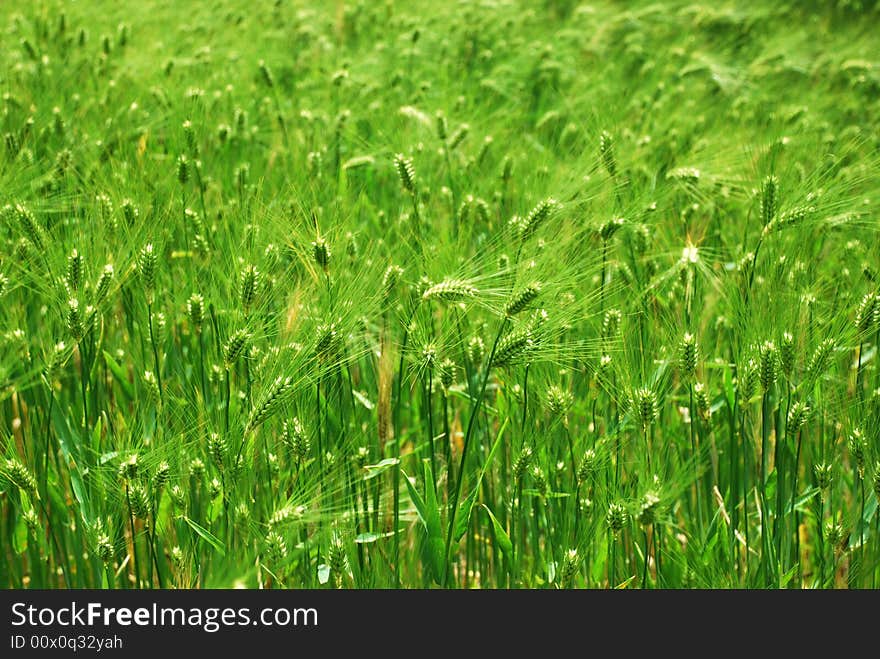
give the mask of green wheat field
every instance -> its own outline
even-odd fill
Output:
[[[0,587],[18,588],[875,588],[880,580],[880,238],[880,38],[880,5],[870,0],[734,3],[482,0],[108,2],[0,2]]]

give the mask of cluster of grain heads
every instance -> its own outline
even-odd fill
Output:
[[[760,193],[760,213],[762,221],[762,225],[766,227],[770,225],[776,217],[778,208],[778,190],[779,182],[776,176],[770,175],[763,180]]]
[[[197,157],[199,153],[199,147],[196,135],[195,126],[191,120],[188,119],[182,122],[181,127],[183,133],[184,139],[188,153],[192,154],[193,156]]]
[[[791,381],[794,370],[795,360],[795,348],[793,335],[789,332],[784,332],[779,346],[779,364],[781,372],[787,380]]]
[[[45,361],[44,375],[50,379],[62,368],[67,360],[70,356],[71,352],[68,345],[63,341],[59,341],[53,345]]]
[[[38,496],[37,491],[37,480],[28,468],[17,459],[13,458],[8,458],[3,461],[0,474],[21,491],[31,496]]]
[[[412,195],[417,195],[417,186],[416,173],[412,159],[401,154],[395,154],[393,163],[402,187],[407,192]]]
[[[138,208],[131,199],[125,198],[120,205],[120,209],[123,219],[125,220],[126,226],[130,227],[134,225],[139,218],[140,212]]]
[[[152,243],[147,243],[140,252],[138,258],[137,267],[141,282],[148,304],[153,305],[156,283],[157,256],[154,247]]]
[[[437,362],[437,347],[435,343],[430,342],[425,344],[424,344],[419,352],[419,369],[425,371],[433,371]]]
[[[38,538],[41,530],[40,526],[41,526],[39,515],[34,508],[29,508],[24,511],[23,519],[28,532],[29,536],[35,539]]]
[[[114,545],[101,520],[98,520],[95,524],[91,531],[92,535],[92,543],[94,555],[98,557],[106,567],[110,566],[113,562],[115,558],[116,552]]]
[[[338,358],[343,345],[343,338],[340,333],[339,328],[336,322],[321,323],[316,329],[313,353],[318,359],[326,363],[333,363]]]
[[[638,521],[642,526],[647,527],[653,525],[659,520],[661,513],[661,498],[654,490],[648,490],[642,496],[639,502],[638,517]]]
[[[221,474],[225,471],[227,460],[228,448],[228,444],[225,437],[215,432],[208,434],[207,443],[207,452],[214,466]]]
[[[847,448],[851,458],[855,464],[860,479],[864,478],[865,467],[867,456],[867,450],[868,444],[864,432],[861,428],[855,428],[850,434],[847,440]]]
[[[793,438],[804,425],[808,421],[810,413],[810,407],[802,401],[795,401],[791,406],[786,421],[786,435]]]
[[[264,544],[265,555],[270,565],[277,566],[285,560],[288,553],[287,544],[283,536],[277,530],[270,530],[266,536]]]
[[[530,355],[536,344],[536,340],[533,331],[528,327],[511,331],[500,339],[492,359],[492,366],[499,368],[511,366],[528,361]]]
[[[641,428],[644,432],[655,422],[658,416],[659,412],[657,397],[655,391],[649,387],[640,387],[633,391],[631,398],[632,411],[635,419],[639,422]]]
[[[455,381],[458,368],[455,362],[448,357],[443,359],[439,365],[439,375],[442,388],[447,393]]]
[[[191,175],[191,162],[185,154],[178,155],[177,164],[177,179],[181,186],[186,186],[190,179]]]
[[[336,531],[334,531],[330,541],[328,556],[328,563],[336,588],[342,588],[343,584],[348,577],[350,570],[346,550],[341,535]]]
[[[772,232],[795,228],[801,226],[817,212],[815,206],[797,206],[786,211],[778,212],[774,218],[764,228],[764,234]]]
[[[880,458],[874,463],[873,476],[873,490],[877,499],[879,505],[880,503]]]
[[[141,520],[146,524],[150,523],[152,511],[152,500],[146,486],[140,482],[134,482],[129,484],[128,499],[129,497],[131,511],[135,517]]]
[[[610,133],[606,131],[601,131],[599,138],[599,152],[602,163],[609,175],[614,178],[617,174],[617,162],[615,156],[613,139]]]
[[[708,422],[712,415],[712,409],[710,397],[707,386],[701,382],[696,382],[693,386],[693,391],[698,413],[704,422]]]
[[[152,478],[152,485],[154,492],[161,492],[165,487],[169,481],[171,472],[170,464],[163,459],[155,468]]]
[[[835,553],[842,553],[845,549],[846,543],[849,538],[849,534],[844,525],[833,518],[826,520],[824,528],[824,536]]]
[[[754,398],[757,392],[760,382],[760,370],[758,362],[751,357],[746,363],[738,369],[737,381],[737,387],[740,398],[743,405],[749,404]]]
[[[450,134],[447,143],[447,147],[449,151],[455,151],[464,141],[470,133],[470,125],[466,123],[462,123]]]
[[[531,477],[533,488],[539,496],[544,497],[548,492],[548,483],[546,474],[543,468],[537,464],[533,464],[529,472]]]
[[[874,327],[880,327],[880,295],[872,291],[863,296],[856,310],[855,325],[859,336],[862,337],[871,332]]]
[[[579,485],[589,483],[597,472],[598,466],[598,457],[594,449],[590,448],[585,452],[577,469],[577,481]]]
[[[689,382],[695,378],[697,366],[699,359],[699,347],[695,336],[690,333],[685,333],[680,345],[679,354],[679,361],[681,373],[684,379]]]
[[[557,211],[561,208],[561,204],[553,198],[548,198],[541,201],[523,218],[519,222],[519,239],[524,243]]]
[[[241,272],[239,289],[240,293],[240,303],[246,317],[249,315],[255,303],[260,282],[260,274],[258,269],[253,264],[247,264]]]
[[[85,327],[83,315],[77,298],[72,298],[68,301],[67,308],[66,321],[68,332],[75,343],[79,343],[85,332]]]
[[[816,382],[825,375],[834,352],[836,349],[836,341],[832,338],[825,338],[814,350],[808,362],[807,371],[807,380],[810,382]]]
[[[100,307],[107,299],[115,277],[115,270],[113,265],[108,262],[102,269],[94,288],[94,303],[96,307]]]
[[[383,307],[387,307],[390,303],[401,279],[404,273],[404,269],[398,265],[392,264],[387,267],[383,275],[382,283],[383,301]]]
[[[326,275],[329,271],[331,253],[329,245],[325,239],[319,236],[312,244],[313,256],[315,262],[322,270]]]
[[[136,453],[131,453],[121,460],[119,465],[118,472],[119,478],[125,481],[132,481],[138,478],[141,467],[140,455]]]
[[[533,452],[532,448],[528,446],[524,446],[514,462],[512,468],[512,472],[515,482],[521,483],[525,475],[529,470],[531,466],[533,457]]]
[[[16,204],[14,210],[24,235],[38,252],[43,253],[46,246],[45,233],[43,228],[37,221],[33,213],[26,207],[20,204]]]
[[[153,333],[154,335],[153,339],[161,356],[163,353],[163,347],[165,344],[167,337],[167,319],[164,312],[154,312],[152,315]]]
[[[449,302],[459,302],[476,297],[479,292],[477,288],[465,280],[455,279],[446,279],[438,283],[432,285],[425,289],[421,296],[423,301],[438,300]]]
[[[200,457],[194,457],[189,464],[189,472],[190,478],[199,481],[204,477],[206,469],[204,462]]]
[[[8,586],[52,587],[69,560],[72,586],[153,586],[172,570],[177,588],[259,582],[261,587],[422,585],[426,567],[402,470],[420,493],[433,484],[440,523],[449,522],[447,586],[599,586],[637,585],[641,569],[661,586],[803,587],[869,583],[880,575],[873,505],[860,517],[860,487],[880,497],[877,439],[880,399],[875,332],[880,328],[872,159],[859,157],[873,141],[840,126],[815,84],[799,109],[781,114],[792,137],[736,156],[737,131],[780,94],[741,92],[723,141],[713,135],[700,73],[661,81],[678,41],[646,13],[637,39],[602,40],[600,54],[648,67],[660,76],[634,76],[633,107],[652,109],[650,126],[627,125],[613,108],[600,108],[589,145],[573,88],[590,88],[590,71],[564,66],[584,12],[547,17],[503,4],[486,13],[474,4],[439,36],[420,26],[442,24],[442,2],[422,17],[398,12],[391,28],[371,3],[346,3],[337,35],[320,7],[293,28],[307,48],[280,66],[275,32],[263,30],[266,50],[246,81],[189,88],[188,61],[207,74],[224,59],[188,41],[168,64],[144,65],[129,28],[97,18],[88,31],[63,23],[55,44],[47,17],[24,8],[9,26],[13,72],[0,99],[9,203],[0,213],[0,439],[0,527],[8,538],[0,565]],[[867,65],[831,59],[848,90],[864,94]],[[481,92],[475,98],[460,75],[432,75],[450,53],[459,53]],[[535,82],[535,107],[524,117],[508,95]],[[750,79],[754,47],[720,52]],[[387,86],[370,67],[403,44]],[[535,68],[517,65],[526,33],[537,39]],[[772,30],[762,30],[761,44],[797,61],[799,44],[780,49]],[[59,94],[82,77],[95,76],[95,94]],[[419,467],[435,440],[445,449],[428,477]],[[841,521],[859,535],[834,565],[822,563],[847,540]],[[812,134],[835,156],[810,161]],[[615,25],[620,11],[597,7],[598,23]],[[454,519],[485,503],[501,527],[480,513]],[[242,16],[240,34],[253,34],[255,16]],[[743,305],[740,258],[751,296]],[[157,540],[155,557],[143,551],[151,533]],[[291,501],[310,505],[308,517],[298,516]],[[389,129],[403,153],[386,150]],[[753,191],[740,185],[757,171]]]
[[[187,495],[183,488],[178,484],[174,484],[169,490],[169,497],[175,510],[179,512],[185,512],[187,509]]]
[[[778,354],[775,344],[771,341],[765,341],[760,347],[759,352],[760,356],[759,367],[759,377],[762,389],[765,394],[769,391],[777,379],[777,368]]]
[[[571,392],[556,385],[551,385],[547,390],[545,396],[545,401],[547,409],[552,417],[564,418],[575,401]]]
[[[83,259],[78,250],[74,248],[69,255],[67,259],[66,284],[68,291],[72,294],[77,294],[80,290],[83,277]]]
[[[186,305],[188,317],[193,329],[197,333],[201,333],[205,317],[205,309],[203,296],[197,293],[193,293],[188,299]]]
[[[444,113],[440,110],[438,110],[435,115],[435,126],[438,139],[444,143],[448,136],[448,121]]]
[[[576,548],[572,548],[565,552],[560,570],[559,584],[561,588],[566,588],[571,587],[581,565],[581,558]]]
[[[251,338],[250,332],[244,327],[233,332],[228,338],[224,345],[223,353],[224,363],[227,371],[235,365],[245,350]]]
[[[310,452],[310,439],[303,424],[297,416],[288,421],[284,421],[282,432],[282,441],[288,446],[291,457],[297,465],[305,462]]]
[[[473,336],[469,338],[467,346],[467,355],[470,362],[475,365],[481,364],[486,354],[486,349],[484,340],[479,336]]]
[[[294,389],[294,381],[292,377],[279,376],[275,380],[269,387],[254,407],[247,424],[246,430],[251,431],[261,424],[280,409],[290,396]]]
[[[611,241],[613,237],[617,234],[619,230],[623,228],[625,224],[625,219],[621,217],[617,217],[609,220],[600,225],[599,230],[599,235],[604,244]]]
[[[605,518],[605,522],[612,535],[617,539],[629,521],[629,515],[625,506],[619,502],[611,502],[608,507]]]
[[[604,314],[602,326],[602,336],[603,346],[607,348],[608,344],[613,342],[619,338],[622,319],[622,312],[618,309],[609,309]]]
[[[149,400],[157,409],[161,407],[162,401],[161,391],[157,376],[153,371],[147,370],[143,372],[143,382],[146,388]]]
[[[513,294],[505,307],[504,311],[506,316],[511,317],[515,316],[528,307],[540,294],[542,286],[540,282],[535,281],[525,286],[521,289]]]
[[[816,484],[824,497],[831,486],[833,481],[833,464],[825,462],[821,462],[813,465],[813,472]]]

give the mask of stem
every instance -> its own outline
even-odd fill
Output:
[[[200,167],[195,162],[193,168],[195,172],[197,185],[199,193],[200,205],[202,213],[202,221],[203,225],[207,224],[207,216],[204,198],[204,187],[201,175]],[[207,236],[201,236],[206,239],[207,239]]]
[[[454,477],[452,473],[453,468],[451,452],[451,447],[452,439],[450,436],[450,432],[448,408],[448,395],[444,389],[443,396],[443,418],[444,434],[444,457],[447,467],[447,500],[451,494],[451,484]]]
[[[225,429],[227,433],[229,432],[230,422],[229,424],[230,404],[231,395],[230,372],[228,366],[225,370],[225,409],[224,413],[225,423]]]
[[[136,535],[133,511],[132,510],[128,483],[126,481],[125,488],[125,494],[129,517],[132,543],[133,565],[135,576],[136,587],[140,589],[140,576],[138,560],[138,555],[136,543]]]
[[[458,197],[452,171],[452,165],[448,147],[445,140],[443,140],[443,149],[447,171],[447,178],[451,194],[451,203],[452,207],[451,211],[453,219],[454,236],[457,240],[459,232],[459,222],[457,201]]]
[[[875,511],[874,520],[875,518],[875,542],[880,546],[880,513]],[[875,551],[875,564],[872,570],[871,588],[874,589],[876,588],[876,577],[877,573],[876,562],[876,556],[878,552]]]
[[[72,586],[69,579],[70,568],[66,550],[62,547],[57,538],[54,527],[51,522],[51,518],[46,505],[40,498],[40,505],[47,520],[50,535],[56,547],[56,551],[60,557],[64,582],[66,588],[70,589]]]
[[[763,232],[757,243],[749,273],[749,277],[748,286],[745,292],[745,300],[744,300],[746,308],[748,308],[750,292],[753,284],[758,256],[763,240]]]
[[[736,561],[737,572],[741,573],[741,562],[738,558],[739,552],[737,545],[736,532],[739,527],[739,484],[736,477],[739,471],[738,443],[736,433],[736,422],[737,396],[734,401],[733,408],[728,411],[728,422],[730,445],[730,458],[728,467],[729,473],[728,491],[731,499],[731,520],[729,538],[729,542],[733,550]]]
[[[513,543],[514,563],[511,567],[511,581],[516,585],[516,578],[518,574],[518,559],[522,543],[517,533],[517,527],[516,523],[518,519],[522,514],[522,479],[517,480],[515,499],[512,506],[511,523],[511,538]],[[524,525],[524,523],[520,523],[520,530]]]
[[[825,581],[825,558],[824,535],[824,492],[819,492],[819,512],[817,522],[817,531],[819,550],[819,587],[823,589]]]
[[[394,451],[397,462],[393,468],[393,525],[392,560],[394,572],[394,580],[395,588],[400,588],[399,543],[400,483],[400,464],[402,431],[400,425],[401,389],[403,377],[404,358],[409,335],[409,328],[417,309],[416,306],[411,312],[405,326],[398,368],[398,376],[396,380],[396,392],[394,398],[393,422],[394,434]]]
[[[428,368],[428,383],[426,395],[428,423],[428,434],[432,475],[434,479],[434,485],[436,491],[437,470],[433,426],[432,398],[433,378],[433,368]]]
[[[147,305],[148,309],[148,321],[150,342],[154,358],[154,363],[160,398],[160,403],[164,403],[161,371],[160,367],[158,351],[154,335],[152,315],[152,302],[148,301]]]
[[[420,251],[423,251],[421,218],[419,208],[419,202],[417,193],[413,192],[411,196],[414,216],[413,218],[416,230],[416,236]]]
[[[694,461],[694,477],[696,504],[698,521],[701,537],[704,530],[702,510],[702,500],[700,492],[699,462],[698,457],[696,431],[695,427],[697,420],[694,402],[694,388],[691,382],[688,386],[689,400],[690,426],[692,457]]]
[[[761,468],[760,475],[759,490],[761,505],[761,527],[762,549],[761,561],[762,571],[766,577],[769,544],[768,523],[768,514],[766,500],[767,458],[767,445],[768,437],[767,420],[769,404],[769,395],[765,392],[762,396],[761,429]]]
[[[316,402],[317,424],[317,441],[318,455],[319,477],[323,483],[324,471],[324,449],[322,427],[323,423],[322,414],[322,400],[321,391],[322,377],[319,375],[316,386]]]
[[[658,526],[655,522],[652,526],[652,531],[654,539],[654,545],[656,564],[656,581],[659,588],[663,588],[662,575],[662,558],[663,546],[662,533],[658,532]]]
[[[182,222],[184,231],[185,245],[185,249],[188,254],[190,250],[189,241],[189,235],[188,224],[186,214],[186,191],[184,187],[181,194],[182,200]]]
[[[745,413],[740,414],[739,433],[739,438],[742,439],[743,453],[743,468],[742,473],[743,479],[742,490],[744,530],[745,548],[745,573],[746,583],[749,584],[750,570],[750,556],[751,546],[750,542],[749,509],[749,474],[754,464],[749,452],[751,442],[747,442],[744,435]]]
[[[603,239],[602,244],[602,260],[600,286],[600,314],[604,314],[606,268],[607,264],[607,255],[608,251],[607,240]]]
[[[856,393],[859,406],[859,409],[862,410],[864,406],[864,397],[862,389],[862,372],[863,370],[862,363],[863,341],[860,341],[858,349],[856,380]],[[878,346],[878,350],[880,350],[880,346]]]
[[[207,391],[205,375],[205,352],[203,332],[199,329],[198,334],[198,339],[200,355],[200,381],[203,399],[203,400],[207,405]]]
[[[457,515],[457,508],[461,493],[464,480],[464,471],[475,424],[489,377],[495,353],[508,319],[506,316],[501,322],[490,353],[486,363],[478,398],[472,402],[472,408],[464,441],[458,471],[458,477],[451,506],[451,510],[444,553],[446,565],[444,571],[443,585],[445,586],[448,581],[450,556],[453,532]]]
[[[79,346],[80,362],[80,375],[81,391],[83,411],[83,427],[87,432],[89,424],[88,420],[87,397],[86,371],[84,345],[83,341],[80,341],[78,345]]]
[[[859,575],[860,580],[862,579],[864,572],[864,567],[866,560],[865,553],[864,527],[865,507],[866,503],[865,494],[864,479],[861,473],[859,474],[860,494],[860,508],[859,531],[860,542],[859,551],[861,557]]]
[[[614,589],[614,585],[616,580],[615,576],[616,566],[616,539],[614,536],[613,532],[609,531],[610,536],[611,534],[610,549],[609,572],[609,589]]]
[[[799,514],[796,510],[796,503],[799,475],[799,466],[802,444],[802,431],[798,431],[797,444],[793,474],[793,478],[791,502],[791,510],[794,515],[795,527],[795,559],[798,565],[799,579],[799,584],[803,583],[803,568],[800,558],[800,551]]]
[[[774,461],[777,475],[776,492],[776,505],[774,521],[774,539],[777,564],[784,570],[787,566],[783,562],[784,557],[782,543],[782,537],[786,531],[787,524],[784,518],[784,492],[785,486],[783,464],[785,460],[785,443],[789,439],[787,429],[782,436],[781,441],[779,435],[776,436]]]

